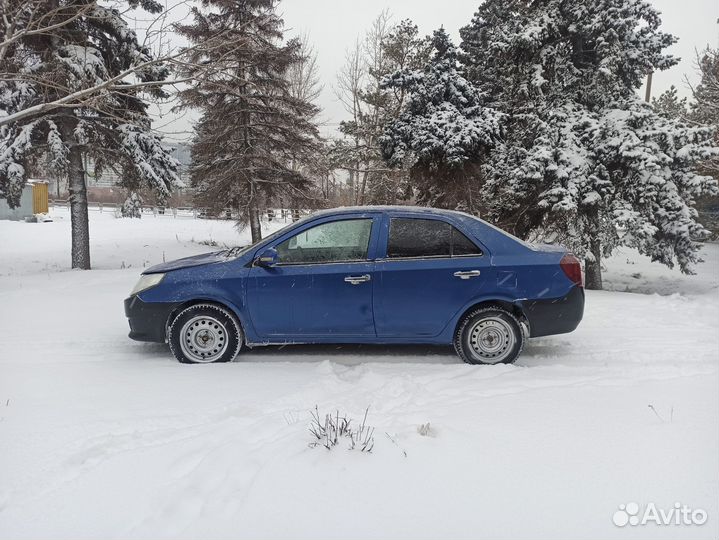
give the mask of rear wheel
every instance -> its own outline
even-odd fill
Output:
[[[173,320],[168,330],[168,341],[173,354],[181,363],[215,363],[232,361],[242,347],[242,331],[234,315],[225,308],[212,304],[195,304],[181,311]]]
[[[472,311],[462,321],[458,327],[454,339],[454,345],[458,355],[466,362],[472,364],[486,364],[513,363],[519,356],[524,345],[524,335],[519,320],[511,313],[498,307],[490,306]]]

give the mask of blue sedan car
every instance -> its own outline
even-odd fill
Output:
[[[472,364],[514,363],[527,338],[574,331],[583,316],[584,292],[579,260],[561,247],[528,244],[475,217],[460,212],[410,207],[357,207],[321,211],[288,226],[256,244],[161,264],[146,270],[125,304],[132,340],[166,342],[179,362],[192,363],[231,362],[244,347],[302,343],[453,344],[461,359]]]

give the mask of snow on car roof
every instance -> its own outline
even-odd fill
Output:
[[[310,215],[315,216],[320,216],[325,215],[347,213],[380,212],[397,211],[423,213],[448,214],[474,218],[479,219],[478,217],[461,211],[428,207],[396,205],[367,205],[365,206],[343,206],[327,209],[318,210]]]

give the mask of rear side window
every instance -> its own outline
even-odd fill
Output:
[[[409,218],[392,218],[390,225],[387,253],[388,258],[414,258],[445,257],[469,255],[482,255],[481,250],[463,234],[450,224],[440,220],[433,220]]]

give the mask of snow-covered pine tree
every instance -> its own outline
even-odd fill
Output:
[[[661,31],[659,13],[644,0],[590,0],[533,2],[529,0],[488,0],[480,6],[471,24],[461,30],[462,61],[471,80],[488,93],[488,101],[505,115],[503,143],[493,152],[492,171],[485,184],[484,197],[490,204],[490,217],[522,238],[551,233],[558,235],[585,259],[587,288],[601,288],[601,259],[619,245],[630,245],[668,265],[676,261],[684,272],[689,272],[705,231],[696,223],[695,198],[717,189],[714,180],[691,172],[699,159],[712,153],[711,133],[702,127],[691,127],[678,120],[668,120],[640,101],[636,93],[647,73],[672,67],[677,60],[663,52],[676,38]]]
[[[633,246],[656,261],[673,268],[675,261],[683,272],[691,273],[691,265],[698,261],[698,241],[705,239],[708,233],[697,221],[697,213],[694,207],[697,197],[717,191],[715,183],[695,171],[697,163],[713,154],[710,129],[697,127],[658,115],[652,106],[638,99],[625,102],[624,106],[603,109],[600,114],[585,115],[585,119],[571,131],[578,142],[575,153],[547,162],[561,169],[562,174],[553,176],[548,188],[540,196],[540,207],[548,209],[554,214],[540,225],[544,231],[562,238],[575,251],[599,258],[620,245]],[[587,282],[597,278],[601,285],[601,274],[592,274],[594,266],[587,264]]]
[[[457,63],[457,52],[444,28],[433,32],[433,57],[423,70],[404,70],[393,73],[384,79],[383,87],[401,92],[404,96],[404,102],[397,118],[388,122],[380,142],[384,158],[393,166],[401,166],[410,161],[410,175],[419,203],[444,208],[458,208],[473,212],[478,210],[479,202],[476,198],[477,177],[480,173],[488,150],[493,147],[500,134],[500,115],[485,105],[483,95],[461,75]]]
[[[202,8],[192,7],[193,22],[176,28],[196,46],[189,52],[183,74],[193,79],[191,86],[179,93],[184,107],[199,109],[203,113],[197,125],[192,145],[191,179],[200,203],[215,209],[230,207],[239,208],[241,223],[250,225],[253,243],[261,238],[259,214],[263,206],[280,197],[286,200],[301,200],[306,197],[307,178],[299,171],[292,168],[291,161],[314,154],[318,143],[318,128],[314,122],[316,106],[301,96],[293,95],[288,75],[289,68],[301,60],[301,44],[296,39],[283,43],[283,22],[277,11],[277,0],[203,0]]]
[[[130,191],[128,194],[126,199],[123,203],[120,210],[120,214],[122,217],[133,218],[142,218],[142,200],[136,191]]]
[[[698,54],[697,63],[699,69],[700,83],[692,91],[694,100],[691,105],[689,116],[690,121],[715,128],[715,138],[719,143],[719,49],[708,48]],[[714,158],[702,164],[702,170],[719,179],[719,156],[712,157]]]
[[[688,116],[689,121],[714,128],[714,140],[719,146],[719,49],[707,48],[697,54],[697,65],[700,77],[700,81],[698,85],[692,88],[693,101]],[[719,236],[719,195],[715,194],[699,199],[697,206],[702,223],[713,232],[715,237]],[[699,166],[699,171],[719,180],[719,155],[715,154],[702,162]]]
[[[700,81],[696,87],[692,88],[694,101],[691,107],[692,120],[707,125],[719,125],[719,49],[713,49],[708,47],[697,55],[697,64],[699,69]]]
[[[671,85],[669,89],[665,91],[657,98],[652,98],[652,106],[658,113],[667,118],[680,119],[686,118],[688,111],[687,98],[685,97],[680,99],[675,86]]]
[[[0,82],[0,110],[7,116],[33,109],[33,115],[0,125],[0,195],[12,205],[17,205],[30,167],[35,160],[47,157],[54,173],[68,178],[72,225],[72,268],[90,269],[89,234],[84,156],[93,159],[96,172],[111,166],[122,172],[123,184],[148,186],[165,198],[176,179],[176,162],[162,145],[159,137],[151,131],[142,91],[158,97],[165,94],[153,81],[162,81],[168,74],[167,68],[153,61],[150,50],[139,42],[135,32],[128,27],[118,8],[101,5],[93,0],[32,0],[25,2],[2,2],[4,19],[13,23],[0,27],[0,42],[11,42],[0,50],[3,55]],[[154,0],[129,0],[126,4],[131,8],[142,8],[151,13],[159,13],[163,7]],[[117,76],[139,65],[145,66],[135,72],[137,84],[129,84]],[[83,99],[59,104],[58,101],[82,90],[88,90]]]

